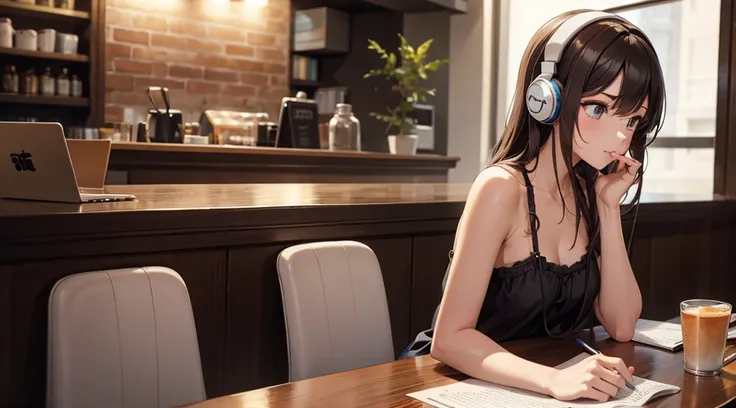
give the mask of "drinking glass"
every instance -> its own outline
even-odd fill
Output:
[[[684,366],[685,371],[691,374],[701,376],[711,376],[718,375],[722,368],[732,306],[725,302],[715,300],[699,299],[682,301],[680,305],[681,325],[683,342]]]

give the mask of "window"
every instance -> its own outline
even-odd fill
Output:
[[[502,54],[499,83],[503,88],[498,96],[499,116],[502,124],[512,100],[519,65],[525,47],[536,30],[549,19],[568,10],[583,8],[604,9],[613,7],[613,11],[640,27],[652,41],[659,57],[665,77],[667,104],[665,123],[655,142],[648,150],[648,156],[645,160],[644,193],[684,193],[709,194],[713,192],[714,151],[713,142],[715,134],[718,46],[719,36],[720,0],[684,0],[634,7],[642,1],[610,0],[568,0],[564,2],[553,2],[546,0],[502,0],[508,17],[502,38],[507,38],[507,59]],[[627,6],[624,11],[616,11],[622,6]]]

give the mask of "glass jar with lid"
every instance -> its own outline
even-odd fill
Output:
[[[336,107],[336,111],[329,123],[329,150],[344,150],[361,151],[361,144],[360,121],[352,114],[352,106],[349,104],[339,103]]]

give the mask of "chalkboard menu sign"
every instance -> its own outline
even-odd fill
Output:
[[[276,147],[280,147],[314,149],[319,149],[320,147],[318,106],[316,101],[305,98],[301,91],[296,97],[289,97],[283,98],[279,116],[278,129],[276,139]]]

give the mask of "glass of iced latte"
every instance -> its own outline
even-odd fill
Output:
[[[721,371],[725,349],[732,306],[728,303],[712,300],[696,299],[681,302],[680,309],[682,334],[683,338],[684,364],[685,371],[692,374],[702,376],[709,376],[718,375]]]

